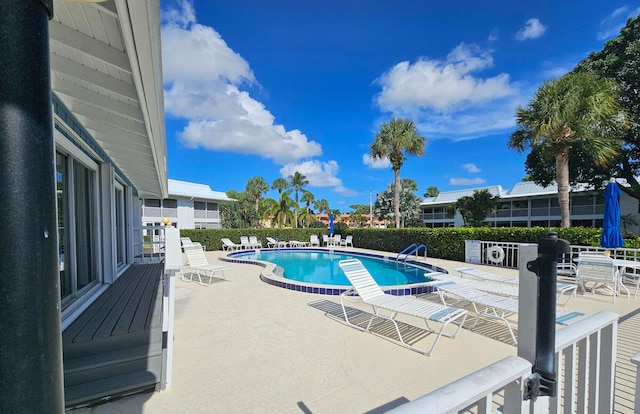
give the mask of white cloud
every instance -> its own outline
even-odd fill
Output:
[[[521,41],[531,39],[535,39],[541,37],[545,32],[547,28],[536,18],[530,18],[525,24],[515,35],[516,39]]]
[[[381,159],[372,157],[370,154],[365,153],[362,157],[363,164],[368,167],[374,169],[383,169],[388,168],[392,165],[387,157]]]
[[[452,178],[448,181],[450,185],[462,186],[471,185],[477,185],[485,183],[485,180],[480,178],[469,179],[461,178]]]
[[[315,160],[311,160],[298,163],[292,163],[286,164],[279,170],[282,177],[287,178],[297,172],[299,172],[306,176],[310,186],[315,187],[337,187],[342,185],[342,181],[337,176],[339,169],[338,163],[334,160],[327,162],[323,162]]]
[[[187,147],[258,155],[282,164],[320,155],[323,151],[319,143],[309,140],[300,130],[287,130],[284,126],[275,123],[275,118],[262,104],[240,89],[243,85],[257,84],[255,76],[246,60],[232,50],[214,29],[197,23],[193,5],[188,1],[180,1],[178,9],[163,10],[162,40],[163,58],[163,73],[165,84],[165,108],[167,115],[187,119],[187,125],[178,136]]]
[[[626,24],[626,19],[630,17],[634,17],[640,14],[640,7],[630,11],[627,5],[616,9],[600,23],[600,29],[597,35],[598,40],[605,40],[616,36],[620,33],[620,29]]]
[[[376,80],[383,90],[374,98],[381,110],[395,116],[413,118],[421,133],[429,139],[440,138],[463,139],[475,138],[511,129],[515,125],[514,112],[517,105],[526,103],[517,86],[512,83],[507,72],[488,77],[478,76],[479,72],[492,68],[494,64],[491,50],[482,50],[479,46],[461,43],[442,60],[425,58],[421,58],[414,63],[400,62]]]
[[[466,163],[468,164],[463,164],[462,167],[465,170],[470,173],[478,173],[481,171],[475,164],[471,163]]]

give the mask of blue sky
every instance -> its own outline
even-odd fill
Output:
[[[400,176],[416,180],[420,197],[430,185],[444,191],[498,185],[508,189],[523,178],[525,156],[508,149],[507,140],[515,128],[514,115],[517,105],[526,105],[542,82],[568,72],[591,52],[601,50],[605,41],[616,36],[628,17],[640,14],[640,4],[624,1],[469,1],[449,2],[393,0],[347,1],[326,0],[321,2],[244,0],[162,1],[162,46],[169,178],[207,184],[215,191],[243,190],[250,177],[261,176],[269,183],[298,171],[307,176],[310,190],[317,199],[326,198],[331,208],[347,212],[352,204],[369,204],[369,194],[383,191],[394,179],[389,164],[371,161],[368,150],[381,124],[393,117],[411,118],[427,141],[425,156],[407,158]],[[275,190],[266,195],[277,198]]]

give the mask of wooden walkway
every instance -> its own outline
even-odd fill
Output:
[[[64,369],[65,373],[65,399],[67,407],[89,402],[94,402],[134,390],[154,387],[160,382],[162,363],[162,280],[164,264],[147,264],[143,265],[133,265],[123,274],[78,318],[63,332]]]
[[[640,349],[640,308],[628,314],[623,316],[619,319],[616,364],[616,378],[614,408],[614,413],[633,413],[635,405],[640,403],[640,401],[635,401],[636,373],[636,366],[630,360]]]

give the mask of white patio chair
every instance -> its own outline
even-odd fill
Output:
[[[595,294],[598,288],[612,285],[612,302],[615,303],[616,296],[620,293],[620,288],[623,287],[627,292],[627,296],[630,297],[630,292],[624,285],[620,283],[620,276],[612,258],[604,255],[586,254],[580,253],[578,258],[576,278],[578,284],[581,288],[582,292],[586,293],[586,284],[593,281],[593,285],[590,291]]]
[[[262,248],[262,244],[260,240],[257,239],[257,236],[249,236],[249,243],[252,249],[253,248]]]
[[[241,236],[240,239],[240,245],[242,249],[251,249],[252,247],[251,242],[250,244],[248,236]]]
[[[271,248],[275,248],[288,247],[288,242],[284,241],[279,241],[271,237],[266,237],[267,242],[267,246]]]
[[[309,246],[311,247],[316,246],[320,247],[320,242],[317,235],[311,235],[310,238]]]
[[[517,344],[517,339],[511,324],[516,322],[511,317],[518,314],[518,298],[504,296],[478,289],[473,281],[462,282],[449,279],[444,279],[428,283],[432,286],[436,288],[443,305],[447,305],[447,298],[460,302],[460,301],[468,303],[472,306],[477,316],[475,321],[471,328],[474,329],[481,317],[489,319],[499,320],[505,323],[514,342]],[[583,318],[584,314],[579,312],[556,310],[556,324],[565,325]]]
[[[341,240],[340,243],[341,246],[349,246],[353,247],[353,243],[352,239],[353,239],[352,235],[347,235],[346,238]]]
[[[228,238],[222,238],[221,240],[223,244],[222,246],[222,250],[225,251],[234,250],[238,250],[242,248],[242,246],[237,244],[233,242]]]
[[[368,271],[358,259],[349,259],[338,262],[340,267],[351,283],[353,288],[344,292],[340,297],[342,307],[346,323],[355,328],[369,332],[372,322],[376,318],[385,319],[393,323],[400,342],[405,347],[428,356],[432,354],[441,336],[455,338],[463,325],[467,315],[467,310],[447,306],[428,301],[406,296],[396,296],[385,293],[376,282]],[[403,337],[395,318],[398,313],[417,317],[424,320],[428,330],[438,334],[430,350],[421,349],[406,343]],[[350,322],[347,311],[344,304],[344,300],[353,301],[356,294],[364,304],[372,306],[374,313],[365,329]],[[445,327],[451,322],[457,322],[458,327],[453,334],[444,334]],[[433,321],[443,324],[439,330],[435,330],[430,327],[429,321]],[[380,312],[385,310],[389,315]]]
[[[199,283],[203,285],[202,276],[209,278],[207,286],[210,286],[216,273],[221,273],[224,280],[225,279],[224,270],[231,268],[228,266],[210,264],[207,259],[205,253],[202,249],[202,247],[199,243],[195,243],[189,246],[185,246],[184,250],[187,257],[187,262],[186,267],[190,270],[188,279],[184,273],[184,268],[181,272],[181,279],[189,282],[193,280],[193,273],[195,272],[198,276]]]

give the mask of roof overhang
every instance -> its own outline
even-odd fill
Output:
[[[109,0],[98,3],[88,3],[54,0],[54,16],[49,25],[52,90],[100,145],[111,159],[135,186],[140,197],[166,198],[168,193],[166,159],[166,145],[161,57],[159,1],[151,0]]]

